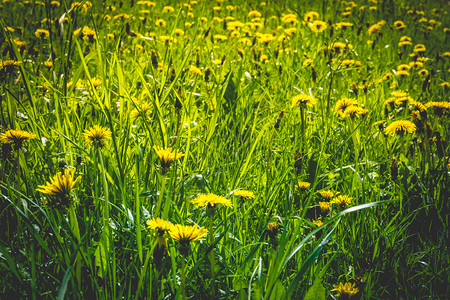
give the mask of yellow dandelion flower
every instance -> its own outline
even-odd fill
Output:
[[[342,283],[340,283],[337,285],[332,286],[335,287],[330,291],[336,291],[337,293],[337,297],[344,297],[349,299],[357,294],[358,294],[359,290],[356,286],[356,283],[352,283],[348,282],[344,284]]]
[[[48,30],[44,29],[37,29],[34,34],[37,38],[44,39],[48,38],[50,34]]]
[[[304,94],[300,94],[292,98],[292,106],[297,106],[304,107],[312,105],[317,103],[317,99],[312,96]]]
[[[200,194],[190,202],[197,206],[195,207],[213,207],[216,205],[222,205],[227,207],[232,208],[233,206],[230,200],[224,197],[209,193],[210,194]]]
[[[165,27],[166,25],[166,21],[162,19],[158,19],[155,21],[155,25],[159,27]]]
[[[191,72],[196,75],[202,75],[202,71],[197,67],[195,66],[191,66],[190,68],[190,72]]]
[[[428,76],[428,71],[425,69],[421,69],[423,70],[418,71],[418,74],[423,77],[424,77]]]
[[[305,61],[303,61],[303,66],[307,66],[312,65],[310,64],[314,61],[311,59],[305,59]]]
[[[343,117],[345,117],[353,119],[358,118],[367,114],[368,113],[368,109],[366,109],[356,106],[351,106],[344,110]]]
[[[4,144],[11,143],[15,146],[13,148],[17,150],[21,148],[24,141],[37,138],[36,137],[36,135],[32,133],[26,132],[28,131],[16,130],[11,129],[1,134],[0,135],[0,142]]]
[[[307,182],[298,182],[297,184],[300,190],[304,191],[304,190],[308,189],[311,185],[311,183]]]
[[[231,32],[230,35],[231,37],[238,38],[240,37],[240,32],[236,30],[235,30]]]
[[[44,185],[40,185],[36,191],[52,196],[53,198],[47,203],[52,206],[59,209],[65,209],[70,207],[73,203],[71,193],[74,188],[76,183],[82,178],[79,175],[75,180],[74,177],[75,169],[72,169],[72,172],[65,168],[64,173],[59,172]]]
[[[349,205],[352,201],[352,197],[351,197],[347,195],[338,195],[337,197],[333,198],[330,202],[330,204],[334,204],[338,205],[342,207],[345,207]]]
[[[227,36],[218,34],[214,35],[213,34],[213,39],[216,41],[224,41],[228,39]]]
[[[406,71],[410,70],[411,66],[407,64],[402,64],[398,66],[397,69],[398,70],[404,71],[405,69]]]
[[[411,133],[415,131],[416,131],[416,126],[413,122],[406,120],[399,120],[393,122],[389,125],[387,126],[385,130],[385,134],[388,134],[392,135],[396,134],[398,135],[402,135],[405,133]]]
[[[406,26],[403,22],[404,21],[399,20],[397,21],[395,21],[394,24],[394,28],[398,30],[402,30],[407,27]]]
[[[424,105],[428,108],[432,108],[433,109],[436,116],[440,117],[445,113],[446,115],[449,111],[450,107],[450,102],[442,102],[444,101],[438,102],[432,101],[427,103]]]
[[[320,220],[313,220],[312,223],[314,224],[318,227],[322,226],[323,224],[324,223]]]
[[[318,13],[314,11],[309,11],[311,12],[306,13],[304,17],[304,21],[308,23],[313,21],[319,17],[319,13]]]
[[[423,53],[427,50],[426,49],[425,45],[421,44],[417,44],[414,48],[413,52],[417,53],[421,54],[419,53]]]
[[[180,152],[176,151],[173,151],[172,148],[166,148],[162,149],[156,146],[156,145],[152,148],[154,148],[159,159],[161,164],[161,166],[163,173],[168,169],[173,162],[184,156],[184,154]]]
[[[97,126],[99,125],[95,125],[89,129],[86,129],[83,134],[85,141],[86,146],[90,147],[99,148],[103,148],[106,144],[106,140],[111,138],[111,131],[105,127]]]
[[[235,190],[233,193],[233,195],[243,198],[250,199],[255,199],[256,197],[254,192],[246,190]]]
[[[141,116],[143,117],[148,116],[151,112],[153,107],[151,103],[147,102],[145,102],[137,106],[139,107],[134,109],[130,112],[130,117],[133,118],[137,118]]]
[[[174,34],[178,36],[182,36],[184,35],[184,31],[181,29],[178,28],[174,30]]]
[[[338,29],[345,29],[353,26],[353,23],[347,22],[339,22],[335,24],[335,27]]]
[[[173,225],[169,222],[159,218],[151,218],[153,219],[147,221],[146,223],[148,229],[153,231],[158,244],[159,248],[163,248],[164,246],[167,250],[167,233],[171,228]]]
[[[297,33],[297,28],[293,27],[294,28],[288,28],[284,30],[285,33],[291,36],[292,35]]]
[[[186,226],[178,224],[175,224],[170,227],[169,233],[171,237],[179,243],[182,244],[188,244],[191,242],[195,241],[204,240],[204,237],[208,234],[208,230],[203,227],[198,228],[196,224],[192,226]]]
[[[410,75],[410,73],[408,71],[404,70],[398,70],[397,72],[397,76],[401,77],[405,77]]]
[[[356,99],[352,98],[342,98],[336,103],[335,108],[335,114],[339,114],[340,116],[344,116],[344,111],[351,106],[357,105],[357,103]]]
[[[377,33],[381,30],[382,26],[381,25],[377,23],[377,24],[372,25],[368,30],[369,35],[373,35]]]
[[[328,202],[319,202],[319,206],[321,213],[325,213],[329,211],[330,207],[330,203]]]
[[[334,194],[332,191],[328,190],[321,190],[323,191],[319,191],[319,193],[324,199],[329,200],[332,198],[333,198]]]
[[[170,12],[168,13],[174,12],[174,8],[171,6],[164,6],[162,12],[165,13]]]
[[[319,20],[314,20],[313,22],[308,24],[309,28],[313,31],[317,33],[323,32],[327,27],[327,23],[323,21]]]
[[[179,243],[180,247],[180,252],[183,256],[187,256],[189,251],[189,247],[191,242],[203,240],[205,239],[204,237],[208,234],[208,230],[203,227],[199,228],[197,224],[190,226],[186,226],[178,224],[174,224],[176,225],[172,225],[169,231],[170,236],[177,242]]]
[[[248,16],[253,18],[255,17],[259,17],[257,18],[261,17],[261,13],[255,10],[253,10],[249,12],[248,15]]]

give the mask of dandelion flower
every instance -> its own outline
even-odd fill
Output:
[[[324,199],[329,200],[332,198],[333,198],[334,195],[332,191],[326,190],[322,190],[324,191],[319,191],[319,193]]]
[[[318,18],[319,16],[319,14],[318,13],[314,11],[309,11],[311,12],[306,13],[304,17],[304,21],[307,22],[311,22]]]
[[[174,8],[171,6],[164,6],[162,12],[165,13],[163,12],[167,12],[171,13],[169,12],[174,12]]]
[[[360,107],[354,106],[350,106],[344,111],[343,116],[346,117],[353,119],[357,118],[362,115],[366,115],[368,112],[368,110]]]
[[[298,185],[299,189],[303,191],[309,188],[311,184],[312,183],[306,182],[298,182]]]
[[[163,248],[164,246],[167,250],[167,233],[171,228],[173,225],[169,222],[159,218],[154,218],[152,219],[147,221],[146,223],[148,227],[147,228],[154,231],[154,236],[156,237],[158,244],[159,248]]]
[[[152,147],[155,149],[157,155],[160,160],[163,173],[167,170],[174,161],[184,156],[184,154],[180,152],[176,151],[172,151],[172,148],[166,148],[162,149],[156,146]]]
[[[213,207],[216,205],[221,205],[232,208],[233,206],[230,200],[224,197],[209,193],[210,194],[200,194],[190,202],[196,205],[196,207]]]
[[[332,286],[335,287],[330,291],[336,291],[337,293],[336,297],[340,297],[349,299],[357,294],[358,294],[359,290],[356,286],[356,283],[352,283],[348,282],[344,284],[342,283],[340,283],[337,285]]]
[[[317,33],[323,32],[327,27],[327,23],[323,21],[319,20],[314,20],[313,22],[308,25],[312,31],[316,32]]]
[[[0,134],[0,142],[3,144],[11,143],[14,144],[14,149],[19,150],[22,146],[23,142],[30,139],[35,139],[36,135],[35,134],[20,130],[12,130],[12,129]]]
[[[141,116],[144,117],[150,114],[151,113],[152,105],[151,103],[145,102],[138,106],[139,109],[133,109],[130,113],[130,117],[133,118],[137,118]]]
[[[243,198],[250,199],[255,199],[256,197],[254,192],[246,190],[235,190],[233,194],[236,196]]]
[[[404,70],[398,70],[397,72],[397,76],[401,77],[405,77],[410,76],[410,73],[408,71]]]
[[[59,172],[44,185],[40,185],[36,190],[42,193],[47,194],[53,197],[48,203],[52,206],[59,209],[65,209],[70,207],[73,203],[71,193],[74,188],[75,184],[82,178],[79,175],[75,180],[74,177],[75,169],[73,169],[71,173],[68,169],[64,169],[64,173]]]
[[[321,213],[325,213],[329,211],[330,207],[330,203],[328,202],[319,202],[319,206]]]
[[[248,15],[248,16],[253,18],[255,17],[259,18],[257,17],[261,17],[261,13],[255,10],[253,10],[249,12]]]
[[[383,27],[378,24],[375,24],[371,26],[368,30],[369,35],[372,35],[378,33],[381,29]]]
[[[85,139],[85,143],[88,147],[103,148],[106,144],[106,140],[111,138],[111,131],[107,128],[96,125],[95,125],[89,129],[86,129],[84,133],[83,134]]]
[[[156,26],[161,27],[165,27],[166,25],[166,21],[162,19],[159,19],[155,21]]]
[[[446,102],[440,101],[441,102],[432,101],[427,103],[424,105],[428,108],[433,108],[434,112],[437,115],[435,116],[441,117],[444,113],[448,113],[448,111],[450,108],[450,102]]]
[[[423,69],[418,72],[420,76],[424,77],[428,76],[428,71],[425,69]]]
[[[312,223],[314,224],[318,227],[322,226],[323,224],[324,223],[320,220],[313,220]]]
[[[405,132],[410,133],[416,131],[416,126],[413,122],[406,120],[400,120],[392,122],[390,125],[387,126],[385,130],[385,134],[389,134],[392,135],[396,134],[399,135],[403,135]]]
[[[169,232],[170,236],[177,242],[179,243],[180,247],[180,253],[184,256],[188,255],[190,243],[195,241],[204,240],[204,237],[208,234],[208,230],[203,227],[198,228],[197,224],[190,226],[186,226],[178,224],[171,226]]]
[[[347,195],[338,195],[337,197],[333,198],[330,202],[330,204],[334,204],[338,205],[342,207],[346,207],[347,206],[351,203],[352,199],[353,198]]]
[[[398,30],[404,30],[402,29],[406,28],[406,26],[402,21],[398,20],[399,21],[395,21],[394,24],[394,28]]]
[[[343,116],[344,114],[344,112],[348,107],[356,105],[357,103],[356,99],[352,98],[342,98],[336,103],[335,108],[335,114],[340,114],[338,115]]]
[[[196,75],[202,75],[202,71],[197,67],[195,66],[191,66],[190,68],[190,72],[191,72]]]
[[[37,38],[44,39],[48,38],[50,34],[48,30],[42,29],[37,29],[34,34]]]
[[[292,106],[297,106],[304,107],[312,105],[316,103],[317,103],[317,99],[312,96],[303,94],[300,94],[292,98]]]

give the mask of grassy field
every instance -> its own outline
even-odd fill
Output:
[[[445,1],[368,0],[364,1],[237,1],[231,0],[137,1],[3,0],[0,4],[0,141],[1,147],[0,184],[0,298],[48,299],[446,299],[449,294],[449,139],[450,91],[449,4]]]

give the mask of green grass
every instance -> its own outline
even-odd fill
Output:
[[[20,146],[1,138],[0,199],[0,295],[27,298],[183,299],[182,268],[185,272],[186,298],[255,299],[345,299],[332,289],[339,283],[354,282],[359,292],[350,299],[446,298],[449,293],[448,216],[449,158],[449,95],[448,8],[445,4],[390,0],[374,2],[321,1],[280,2],[198,1],[171,1],[174,12],[163,12],[162,1],[150,8],[138,1],[92,1],[74,8],[71,1],[62,1],[58,7],[47,1],[5,1],[0,6],[0,79],[1,135],[13,128],[37,135]],[[147,228],[146,221],[158,217],[176,224],[205,226],[209,231],[204,241],[191,242],[189,256],[181,255],[176,241],[168,236],[168,250],[157,247],[157,236]],[[50,206],[51,196],[35,190],[66,167],[80,177],[69,198],[75,202],[67,211]],[[213,216],[190,203],[197,195],[208,193],[224,196],[232,202],[233,208],[218,206]],[[88,147],[83,133],[97,124],[112,132],[104,147]],[[354,98],[359,108],[368,110],[359,116],[342,116],[334,111],[342,98]],[[331,204],[329,211],[320,211],[319,202],[327,202],[318,192],[326,190],[352,198],[348,205]],[[412,121],[416,127],[412,133],[386,135],[385,128],[396,120]],[[154,146],[185,154],[167,168],[163,168]],[[313,10],[326,25],[324,32],[314,32],[303,19]],[[303,106],[293,105],[292,99],[301,93],[315,97],[318,103]],[[237,38],[227,29],[234,20],[244,22]],[[255,192],[255,199],[242,199],[232,194],[239,189]],[[406,77],[398,75],[399,67],[415,65]],[[34,34],[37,29],[49,30],[49,36],[41,39]],[[379,33],[369,34],[369,27],[381,21]],[[403,35],[411,38],[411,45],[398,46]],[[407,92],[409,98],[395,98],[395,91]],[[253,9],[261,13],[258,21],[248,15]],[[339,30],[338,22],[350,22],[353,26]],[[2,67],[7,60],[17,61],[19,66]],[[310,187],[301,191],[297,182],[310,182]],[[283,22],[285,14],[293,14],[293,22]],[[166,21],[165,28],[154,25],[159,18]],[[274,40],[262,42],[260,34],[267,34]],[[82,34],[84,26],[91,28],[91,37]],[[414,48],[421,43],[427,48],[424,52]],[[396,30],[398,19],[407,26]],[[208,67],[211,71],[208,82],[204,77]],[[290,36],[287,28],[297,28]],[[143,103],[151,105],[147,112]]]

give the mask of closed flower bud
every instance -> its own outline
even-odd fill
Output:
[[[157,69],[156,68],[158,67],[157,55],[155,51],[153,49],[151,52],[151,59],[153,68]]]
[[[205,70],[205,82],[209,82],[210,78],[211,70],[208,66]]]
[[[282,110],[279,115],[274,126],[275,129],[278,130],[282,119],[284,116],[284,110]]]
[[[391,159],[393,160],[392,161],[390,167],[391,175],[391,179],[394,181],[396,181],[398,177],[398,163],[395,157]]]

